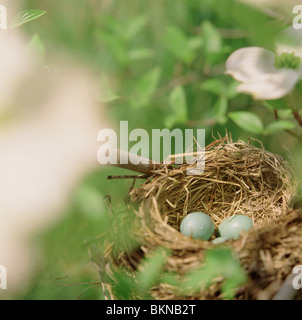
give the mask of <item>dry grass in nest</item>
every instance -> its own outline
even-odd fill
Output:
[[[122,266],[131,273],[136,271],[142,259],[152,253],[155,248],[162,246],[171,250],[172,254],[166,261],[165,270],[181,276],[203,264],[206,250],[216,247],[211,241],[203,241],[182,235],[179,231],[181,220],[190,212],[201,211],[210,215],[216,226],[227,217],[236,214],[243,214],[251,217],[255,226],[237,240],[229,240],[221,245],[231,247],[239,258],[248,276],[248,283],[236,295],[235,299],[252,299],[271,298],[295,265],[302,262],[302,211],[291,211],[289,205],[294,195],[296,187],[288,164],[279,156],[247,143],[240,141],[234,143],[228,139],[220,139],[206,148],[205,155],[205,171],[200,175],[187,175],[186,170],[195,165],[183,165],[175,167],[164,166],[139,188],[131,192],[131,200],[140,202],[139,210],[136,211],[137,221],[136,237],[142,242],[140,248],[131,252],[122,252],[118,258],[112,258],[108,252],[108,263],[113,269],[117,266]],[[221,299],[220,284],[218,281],[206,290],[202,290],[197,294],[183,296],[180,291],[164,282],[152,288],[151,293],[155,299]]]
[[[226,218],[235,214],[243,214],[249,216],[253,221],[255,225],[260,226],[264,223],[279,217],[287,209],[288,205],[294,194],[294,184],[287,164],[281,157],[242,141],[234,143],[219,140],[212,148],[205,151],[205,169],[201,175],[187,175],[186,170],[195,165],[183,165],[171,170],[166,166],[156,171],[153,179],[146,183],[139,189],[132,192],[133,199],[146,199],[155,198],[157,208],[165,222],[169,225],[178,230],[182,219],[191,212],[201,211],[209,215],[217,226]]]
[[[250,278],[249,281],[240,294],[238,294],[238,298],[245,299],[258,299],[262,300],[270,299],[278,290],[287,276],[292,274],[292,270],[294,266],[302,264],[302,209],[287,210],[284,215],[259,229],[251,229],[249,233],[244,237],[233,242],[233,247]],[[297,299],[302,300],[302,291],[299,289]]]
[[[221,246],[231,247],[236,254],[244,268],[248,277],[247,283],[239,289],[234,300],[263,300],[272,299],[288,276],[292,274],[293,267],[297,265],[301,265],[302,255],[302,210],[290,210],[279,218],[266,225],[261,228],[253,228],[242,237],[237,240],[230,240]],[[174,246],[172,242],[159,241],[160,237],[156,237],[157,241],[162,245],[176,248],[178,243],[180,246],[174,250],[174,255],[167,261],[166,268],[169,271],[176,272],[181,275],[201,265],[204,258],[205,250],[215,247],[210,242],[194,240],[186,243],[179,242],[178,237],[174,241]],[[178,289],[162,283],[152,288],[152,296],[156,299],[160,300],[167,299],[184,299],[188,300],[199,299],[206,299],[210,300],[223,299],[221,292],[221,283],[217,282],[212,285],[206,290],[202,290],[198,293],[184,296]],[[296,300],[302,300],[302,291],[298,289]],[[151,241],[149,250],[155,246],[154,241]]]

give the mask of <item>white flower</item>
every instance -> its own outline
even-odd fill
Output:
[[[256,99],[269,100],[278,99],[286,95],[291,92],[302,75],[302,66],[301,62],[302,54],[302,40],[301,33],[291,27],[284,30],[281,35],[280,42],[276,43],[276,54],[269,50],[259,47],[247,47],[237,50],[230,55],[226,62],[226,74],[228,74],[241,83],[237,88],[238,92],[250,94]]]
[[[34,237],[62,217],[75,187],[87,173],[98,167],[96,138],[98,131],[108,125],[102,114],[100,106],[91,98],[92,94],[88,84],[96,82],[88,70],[84,72],[82,67],[56,64],[58,70],[47,70],[27,64],[31,60],[26,53],[25,41],[16,30],[0,37],[0,69],[5,72],[0,79],[0,264],[7,268],[7,290],[0,290],[0,299],[10,297],[26,289],[31,281],[36,265],[39,260],[32,241]]]

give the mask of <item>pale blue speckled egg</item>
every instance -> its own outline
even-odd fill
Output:
[[[218,227],[218,234],[219,236],[233,239],[237,239],[242,231],[247,231],[253,226],[253,222],[252,221],[248,216],[242,215],[234,215],[234,216],[226,218]]]
[[[207,214],[200,212],[194,212],[189,214],[185,217],[181,223],[180,228],[180,232],[186,236],[190,236],[194,238],[205,240],[209,240],[214,232],[215,228],[215,226],[212,220]]]

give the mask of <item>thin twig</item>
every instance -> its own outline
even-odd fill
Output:
[[[147,175],[111,175],[107,177],[108,180],[115,179],[147,179],[150,177]]]
[[[302,128],[302,118],[300,116],[298,111],[293,111],[292,113],[294,117],[297,121],[300,127],[301,126]]]
[[[110,164],[108,165],[120,167],[126,169],[141,173],[148,176],[152,175],[154,171],[161,168],[162,167],[162,163],[134,154],[128,152],[123,150],[117,149],[117,163],[115,164]]]

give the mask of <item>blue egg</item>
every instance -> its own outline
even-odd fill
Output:
[[[242,215],[234,215],[234,216],[226,218],[218,227],[218,234],[219,236],[233,239],[237,239],[241,233],[243,231],[247,231],[253,226],[253,222],[252,221],[248,216]]]
[[[212,220],[207,214],[200,212],[194,212],[189,214],[185,217],[181,223],[180,227],[180,231],[183,235],[190,236],[194,238],[205,240],[209,240],[213,234],[215,229],[215,226]]]

